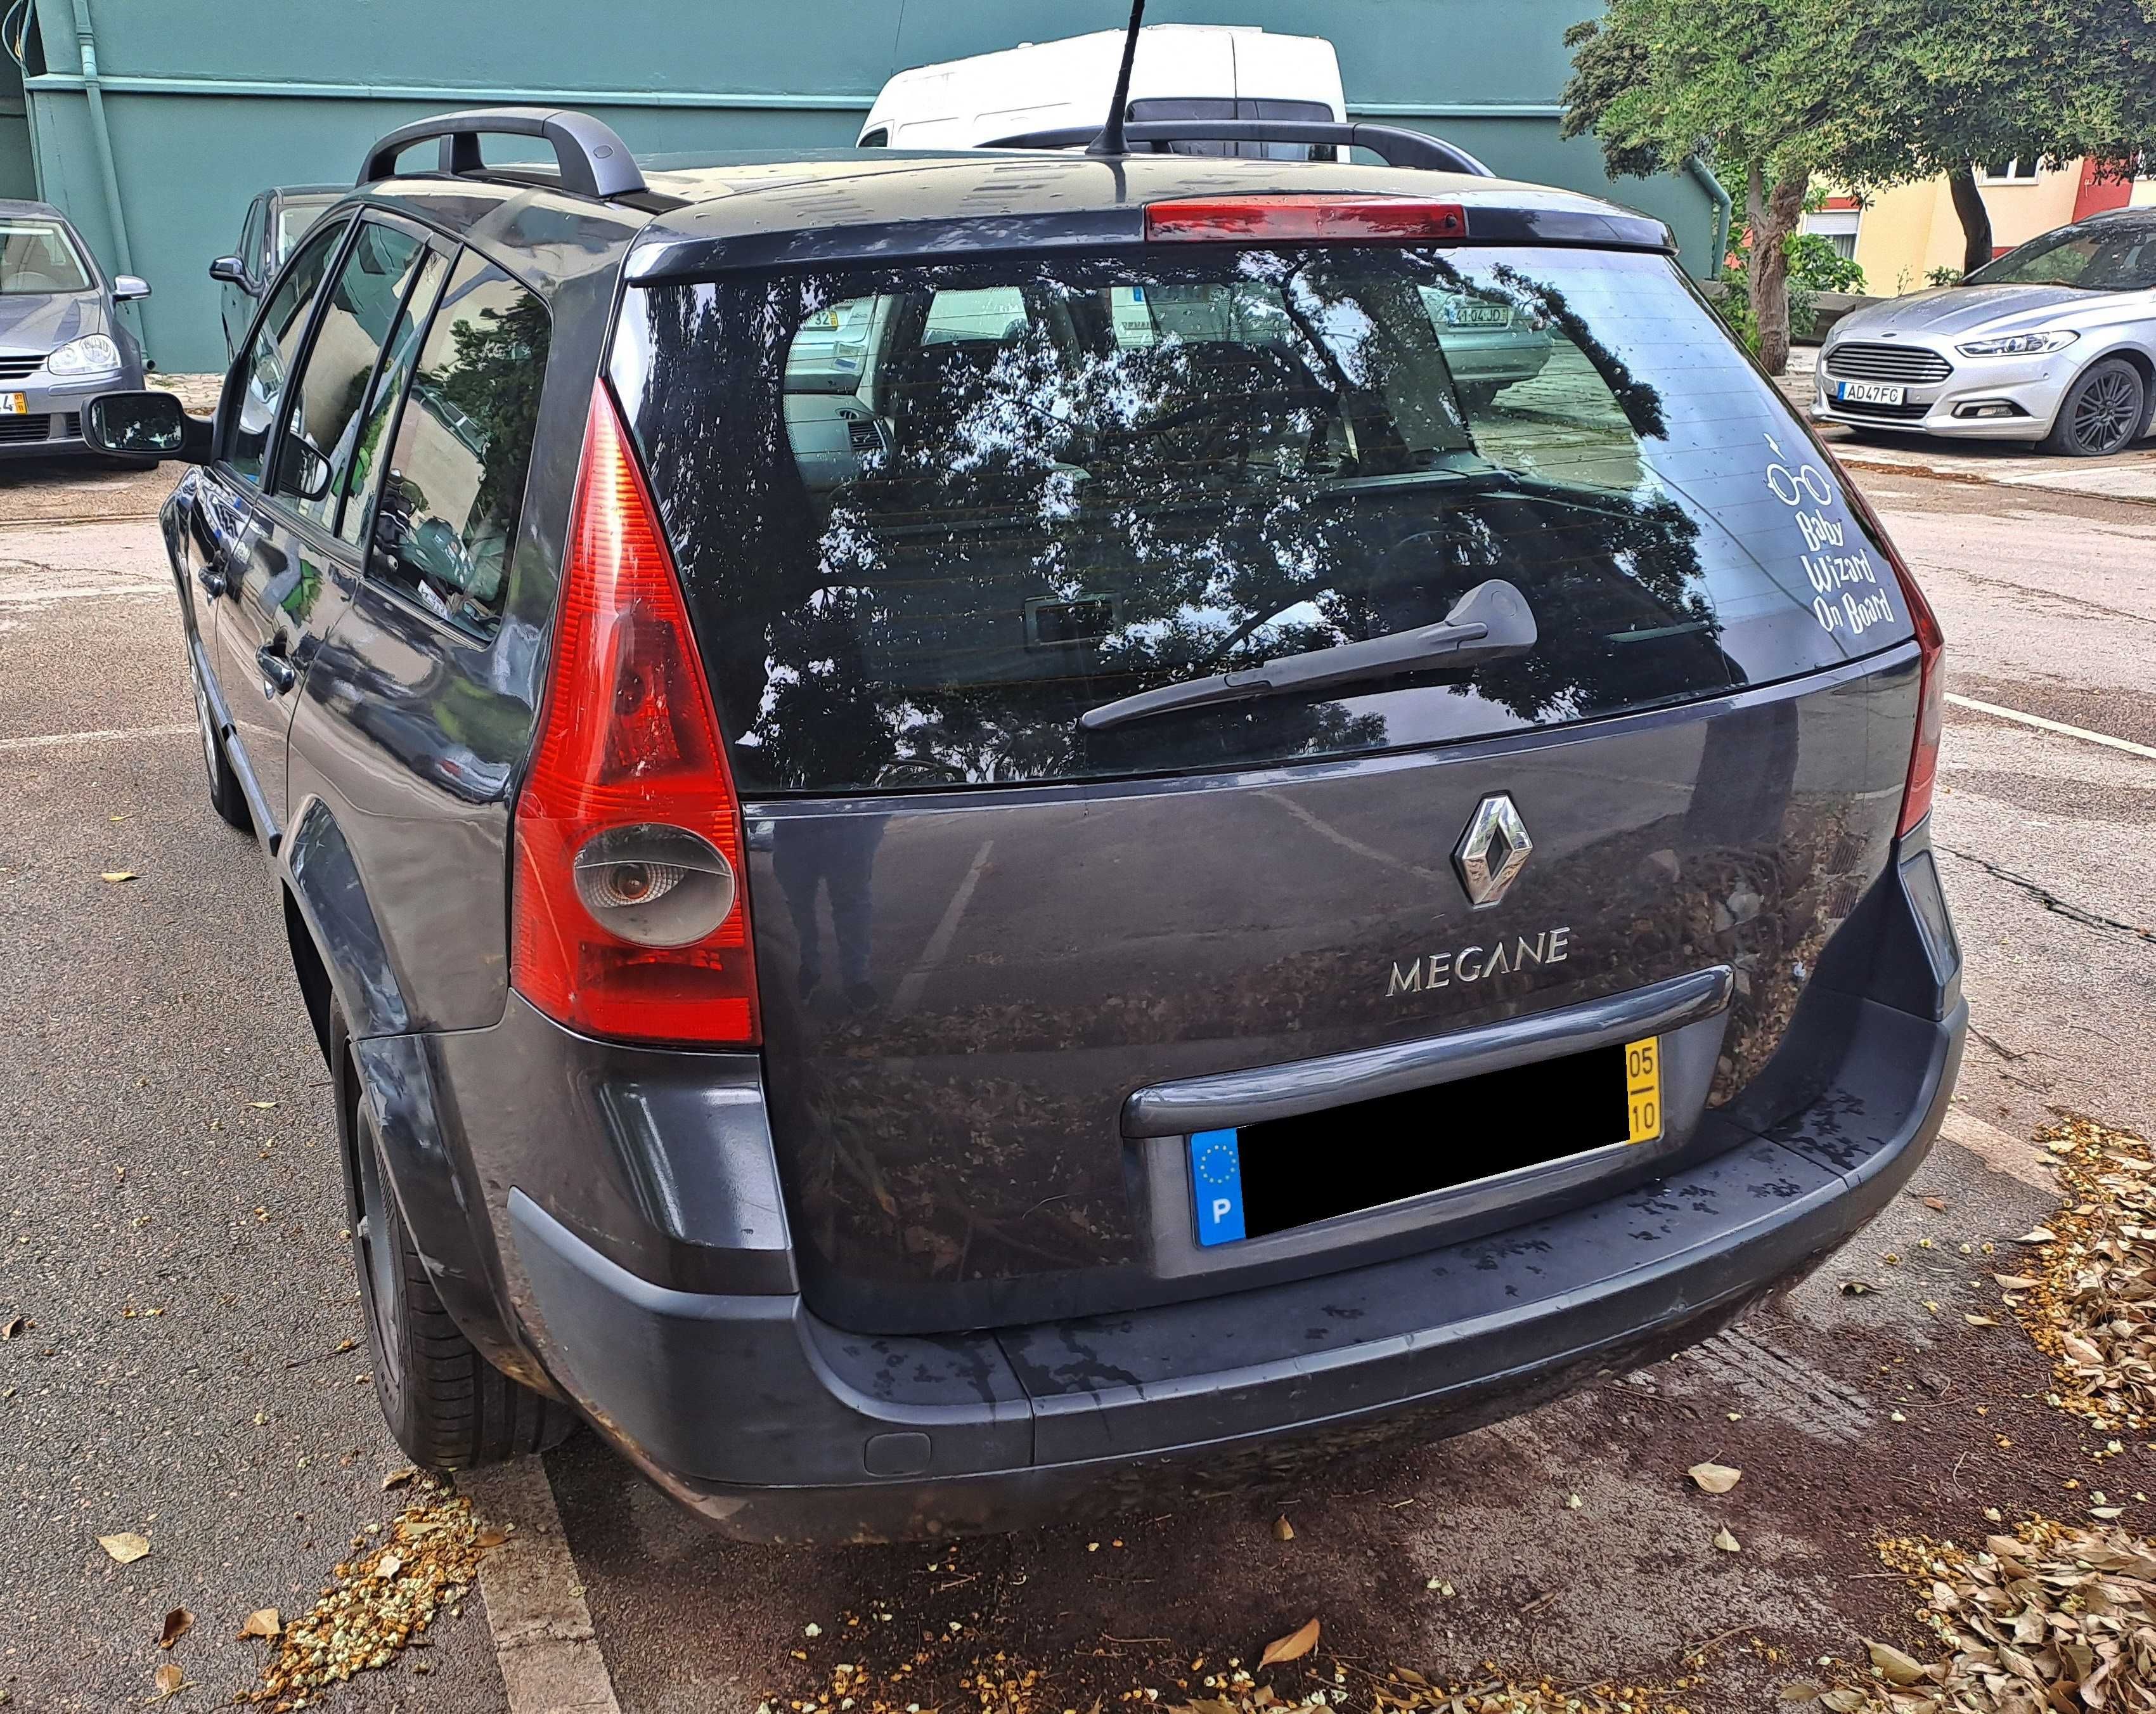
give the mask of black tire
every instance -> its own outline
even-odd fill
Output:
[[[394,1439],[416,1465],[437,1471],[470,1469],[548,1449],[565,1439],[578,1422],[572,1409],[517,1382],[495,1368],[456,1326],[432,1285],[390,1186],[378,1139],[360,1089],[341,1015],[332,1012],[331,1027],[352,1246],[363,1303],[375,1396]]]
[[[190,677],[198,718],[198,731],[208,775],[210,802],[218,816],[230,826],[242,831],[253,831],[252,817],[238,777],[229,765],[204,685],[191,665]]]
[[[2045,451],[2071,456],[2106,456],[2124,450],[2142,433],[2148,418],[2148,389],[2138,368],[2122,358],[2105,358],[2090,365],[2069,387],[2051,431],[2041,444]]]

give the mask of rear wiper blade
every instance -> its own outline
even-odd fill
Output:
[[[1535,646],[1538,634],[1532,608],[1519,590],[1508,581],[1491,579],[1462,595],[1445,620],[1429,626],[1284,656],[1250,668],[1136,693],[1094,707],[1080,715],[1079,726],[1088,732],[1101,731],[1161,713],[1271,695],[1300,692],[1434,668],[1461,668],[1526,652]]]

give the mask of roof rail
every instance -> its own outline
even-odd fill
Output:
[[[1327,144],[1367,148],[1394,167],[1488,177],[1496,176],[1481,161],[1457,146],[1422,132],[1401,128],[1353,122],[1224,119],[1135,121],[1125,125],[1124,137],[1129,146],[1158,145],[1179,142],[1285,142]],[[988,148],[1060,149],[1091,143],[1100,133],[1092,126],[1074,126],[1036,131],[1005,137],[982,145]]]
[[[645,192],[647,185],[629,149],[615,131],[598,119],[573,110],[500,106],[444,114],[399,127],[380,138],[369,150],[357,183],[362,185],[393,175],[397,157],[416,143],[440,138],[439,172],[449,176],[475,175],[485,170],[478,139],[488,134],[539,136],[550,143],[555,153],[562,188],[569,193],[603,199]]]

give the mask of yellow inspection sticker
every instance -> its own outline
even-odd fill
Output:
[[[1629,1142],[1635,1145],[1656,1140],[1661,1135],[1663,1125],[1658,1037],[1650,1037],[1626,1044],[1625,1053],[1630,1130]]]

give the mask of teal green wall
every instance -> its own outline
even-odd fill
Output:
[[[233,247],[248,200],[270,183],[350,181],[372,139],[399,123],[449,108],[492,102],[558,102],[597,111],[639,152],[849,146],[873,95],[893,69],[1122,23],[1125,0],[707,0],[700,7],[625,0],[600,8],[551,0],[88,0],[131,263],[155,287],[140,323],[153,359],[169,370],[221,368],[223,349],[208,261]],[[1507,174],[1611,194],[1671,223],[1695,272],[1705,270],[1713,204],[1686,178],[1609,183],[1593,145],[1558,142],[1555,102],[1568,72],[1562,31],[1596,0],[1332,0],[1322,8],[1279,0],[1152,0],[1148,21],[1244,23],[1332,39],[1354,115],[1442,132]],[[71,0],[37,0],[44,59],[33,59],[28,102],[44,196],[68,210],[110,269],[120,259],[89,121]],[[0,176],[10,163],[3,88],[0,89]]]

